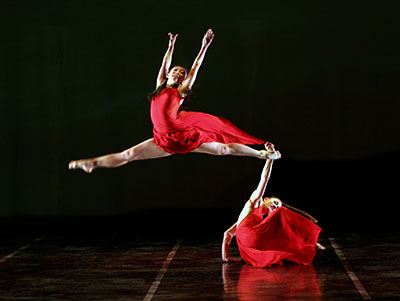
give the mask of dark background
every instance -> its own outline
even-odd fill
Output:
[[[194,1],[179,2],[149,1],[118,1],[2,1],[0,5],[1,38],[0,55],[0,98],[1,170],[0,213],[2,220],[20,225],[47,222],[66,224],[113,221],[152,225],[187,224],[192,227],[212,223],[227,225],[234,222],[244,203],[257,185],[263,162],[254,158],[222,157],[194,154],[176,155],[163,159],[135,162],[117,169],[97,170],[91,175],[66,169],[70,160],[120,151],[153,136],[146,94],[154,89],[157,74],[168,43],[168,31],[179,33],[172,62],[189,68],[198,52],[206,29],[212,27],[216,35],[199,73],[190,110],[206,112],[225,117],[252,135],[275,143],[284,157],[275,163],[266,195],[275,195],[290,204],[308,211],[330,227],[396,220],[397,214],[394,209],[398,200],[399,135],[398,84],[400,68],[399,7],[397,1],[336,1],[328,3],[317,1],[248,1],[244,2]]]

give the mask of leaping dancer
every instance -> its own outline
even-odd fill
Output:
[[[208,29],[203,38],[201,48],[189,72],[182,66],[176,66],[170,69],[175,42],[178,34],[169,33],[169,44],[161,65],[156,82],[156,88],[149,96],[151,103],[151,118],[153,125],[153,138],[147,140],[121,152],[110,154],[88,159],[74,160],[69,163],[69,169],[81,169],[88,173],[97,168],[113,168],[121,166],[132,161],[159,158],[169,156],[175,153],[205,153],[219,156],[223,155],[248,156],[266,160],[275,158],[276,154],[267,150],[256,150],[245,145],[262,144],[267,142],[253,137],[235,126],[229,121],[223,118],[200,112],[181,111],[180,108],[185,99],[189,95],[206,52],[214,37],[213,29]]]

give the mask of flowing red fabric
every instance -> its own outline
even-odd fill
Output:
[[[245,262],[256,267],[269,267],[274,264],[281,264],[283,259],[300,264],[311,264],[316,253],[316,245],[321,228],[306,218],[284,207],[278,208],[263,219],[262,211],[262,207],[252,209],[252,212],[241,221],[237,229],[236,238],[240,253]]]
[[[152,99],[150,112],[153,125],[153,137],[155,144],[164,150],[170,153],[187,153],[199,147],[202,143],[209,142],[233,143],[248,144],[263,144],[266,142],[248,134],[235,126],[229,121],[223,118],[200,112],[178,111],[180,103],[183,98],[179,97],[179,93],[177,89],[171,88],[165,88],[156,96]]]

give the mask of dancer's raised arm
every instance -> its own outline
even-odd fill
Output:
[[[265,140],[259,139],[248,134],[224,118],[198,112],[182,111],[181,105],[188,94],[195,80],[200,66],[204,58],[206,50],[213,40],[214,34],[210,28],[203,37],[201,49],[188,75],[185,68],[178,65],[171,69],[172,57],[176,39],[178,34],[169,33],[169,43],[168,48],[163,58],[156,82],[156,89],[147,95],[150,102],[150,114],[153,125],[153,137],[122,151],[86,159],[73,160],[68,164],[69,169],[81,169],[88,173],[97,168],[115,168],[134,161],[159,158],[169,156],[175,153],[203,153],[220,156],[228,155],[253,157],[264,160],[273,158],[273,154],[267,151],[254,149],[246,145],[264,144]]]
[[[262,199],[271,173],[273,161],[282,157],[279,151],[275,151],[273,144],[267,144],[267,151],[273,152],[273,158],[267,160],[264,166],[259,184],[250,197],[249,201],[247,201],[238,218],[237,225],[239,225],[242,220],[249,214],[250,214],[253,208],[259,207],[263,199]]]
[[[229,258],[229,249],[232,238],[236,235],[236,230],[240,223],[246,216],[250,214],[255,206],[257,207],[261,205],[260,202],[265,191],[267,183],[268,182],[272,167],[272,162],[276,159],[282,158],[280,152],[275,150],[274,146],[271,144],[267,144],[266,147],[268,152],[271,152],[273,158],[267,160],[262,172],[260,181],[256,190],[252,194],[249,200],[245,204],[239,216],[238,221],[225,231],[221,248],[222,260],[225,262],[234,262],[240,260]]]
[[[213,33],[212,29],[208,29],[202,40],[202,45],[200,50],[190,70],[188,75],[181,85],[178,89],[181,94],[185,94],[185,91],[190,90],[196,79],[198,71],[203,61],[206,52],[214,37],[214,33]]]
[[[273,160],[267,160],[265,164],[262,172],[261,179],[258,185],[256,190],[254,190],[254,191],[250,197],[250,198],[245,204],[238,218],[237,224],[241,224],[240,223],[245,217],[251,213],[254,207],[259,207],[259,202],[262,201],[262,197],[265,191],[269,178],[269,177],[272,167]]]
[[[266,187],[268,183],[270,176],[272,170],[273,160],[267,160],[262,171],[261,176],[259,183],[257,187],[253,192],[250,197],[251,202],[256,202],[260,200],[264,194],[265,192]]]
[[[178,34],[167,33],[170,37],[168,48],[164,56],[161,67],[158,74],[156,84],[156,88],[158,87],[166,80],[168,71],[171,65],[172,60],[172,56],[176,39],[178,36]]]

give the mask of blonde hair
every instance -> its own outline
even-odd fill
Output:
[[[282,204],[282,206],[284,206],[291,210],[295,211],[296,212],[305,217],[314,223],[318,223],[318,220],[308,213],[304,211],[287,204],[288,203],[284,203],[283,201],[276,197],[269,197],[265,199],[272,200],[279,200]]]

